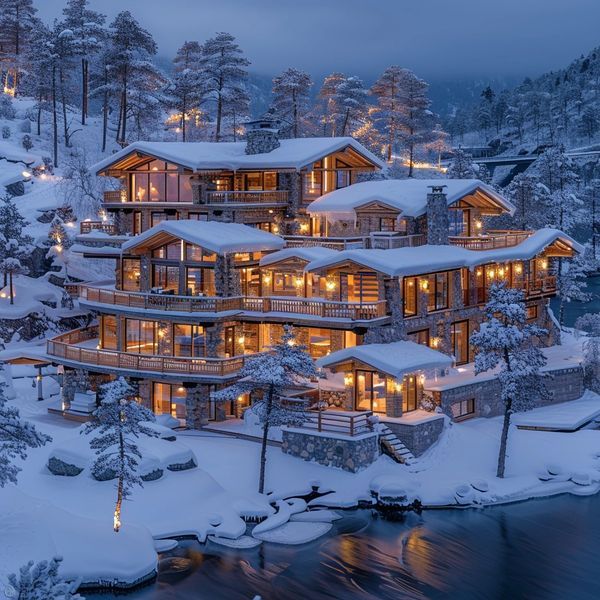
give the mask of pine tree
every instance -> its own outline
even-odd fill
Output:
[[[10,574],[7,581],[12,589],[10,597],[6,589],[6,598],[11,597],[21,600],[85,600],[82,596],[73,591],[74,586],[61,578],[58,572],[63,557],[56,556],[49,561],[43,561],[36,563],[32,561],[21,567],[18,574]]]
[[[572,260],[568,264],[564,264],[562,269],[557,274],[557,291],[559,299],[559,312],[558,321],[561,328],[564,326],[564,319],[565,305],[571,301],[586,302],[591,299],[591,295],[587,291],[588,276],[598,269],[598,262],[593,258],[591,246],[586,245],[583,252],[579,254]]]
[[[104,66],[105,81],[95,89],[95,94],[107,93],[118,98],[118,119],[116,140],[121,144],[127,143],[128,122],[132,109],[130,101],[134,102],[139,109],[143,110],[141,99],[157,94],[164,81],[163,76],[153,63],[152,59],[158,50],[152,35],[141,26],[128,10],[118,14],[110,25],[109,34],[109,43],[101,61]],[[141,115],[138,110],[138,129],[141,124]]]
[[[335,72],[325,77],[318,95],[319,104],[318,108],[319,114],[319,118],[323,126],[323,136],[336,136],[336,115],[340,114],[337,105],[337,94],[338,86],[347,79],[343,73]]]
[[[462,148],[458,148],[454,153],[453,160],[446,173],[448,179],[472,179],[478,177],[473,164],[471,155],[467,154]]]
[[[222,141],[223,135],[223,123],[226,117],[235,114],[239,120],[249,109],[249,98],[246,88],[247,68],[250,63],[243,55],[242,51],[232,35],[221,31],[213,38],[206,41],[202,47],[202,58],[201,62],[203,98],[204,102],[213,105],[215,117],[215,141]]]
[[[4,487],[8,483],[16,483],[18,471],[22,470],[12,463],[13,459],[18,458],[25,460],[27,455],[27,449],[40,447],[53,440],[49,435],[38,432],[34,426],[27,421],[21,419],[17,409],[8,405],[5,394],[6,384],[1,384],[0,389],[0,487]]]
[[[186,41],[178,51],[174,60],[174,76],[167,90],[166,97],[167,106],[175,111],[179,116],[183,142],[187,141],[187,131],[190,114],[199,111],[203,96],[202,83],[200,64],[202,57],[202,46],[196,41],[188,42]]]
[[[387,161],[391,162],[393,153],[398,140],[399,124],[401,116],[401,88],[403,76],[403,70],[398,66],[392,66],[387,68],[381,76],[374,84],[371,88],[371,93],[377,98],[378,108],[377,119],[380,124],[382,129],[387,136]]]
[[[156,437],[158,433],[143,423],[155,420],[154,413],[136,402],[134,388],[121,377],[115,380],[102,386],[100,391],[102,400],[99,407],[93,414],[93,420],[85,425],[83,433],[95,435],[90,442],[90,447],[96,451],[97,456],[92,467],[93,474],[105,476],[109,472],[117,477],[117,497],[115,506],[113,527],[115,532],[120,531],[122,503],[129,497],[134,486],[143,484],[138,472],[139,461],[142,457],[135,441],[141,436]]]
[[[263,428],[260,464],[259,493],[264,493],[265,481],[266,455],[269,428],[273,426],[298,425],[307,420],[303,409],[291,408],[285,403],[284,395],[286,390],[298,384],[304,379],[314,379],[317,373],[313,360],[306,351],[306,346],[298,345],[293,329],[286,325],[280,342],[270,347],[268,353],[248,357],[240,372],[240,378],[238,382],[213,394],[213,398],[218,401],[233,400],[244,394],[262,393],[262,398],[253,404],[253,409],[258,416]]]
[[[18,95],[20,88],[20,75],[26,68],[26,57],[32,31],[39,25],[39,21],[35,16],[37,10],[33,4],[33,0],[0,0],[0,61],[3,65],[3,86],[12,90],[14,95]]]
[[[100,49],[106,37],[104,26],[106,19],[105,15],[89,9],[89,0],[68,0],[67,4],[63,11],[64,20],[63,27],[73,32],[70,40],[72,55],[80,57],[81,79],[81,124],[85,125],[88,109],[88,104],[90,71],[90,64],[94,56]]]
[[[600,393],[600,313],[588,313],[576,319],[575,330],[578,335],[583,334],[585,338],[582,345],[584,360],[583,359],[584,379],[585,387],[597,393]]]
[[[365,118],[367,114],[367,104],[368,100],[367,91],[364,87],[362,80],[354,75],[343,79],[337,87],[333,100],[334,100],[336,113],[334,118],[337,123],[336,130],[338,136],[345,136],[358,127]]]
[[[310,77],[306,72],[293,68],[289,68],[274,78],[272,90],[273,97],[272,108],[278,117],[288,124],[287,133],[290,137],[295,138],[305,134],[307,126],[306,120],[309,110],[309,94],[313,83]]]
[[[512,413],[531,408],[536,398],[546,397],[548,393],[542,380],[540,370],[546,363],[546,359],[540,348],[535,345],[535,340],[546,334],[546,330],[532,324],[528,324],[523,292],[519,290],[508,288],[505,282],[490,285],[489,298],[485,308],[486,321],[481,325],[479,330],[471,335],[470,342],[476,348],[475,365],[476,374],[499,368],[497,375],[500,386],[500,395],[504,408],[504,414],[497,468],[497,477],[504,478],[505,471],[508,435]]]
[[[23,275],[29,273],[28,268],[22,265],[20,259],[13,257],[9,257],[1,260],[0,263],[0,273],[2,273],[5,278],[8,277],[9,285],[9,292],[10,304],[14,305],[14,290],[13,279],[15,275]]]
[[[21,214],[10,197],[0,198],[0,262],[9,259],[16,259],[20,263],[30,256],[34,239],[23,231],[29,223]],[[18,272],[18,268],[16,264],[7,263],[6,268],[3,272],[4,287],[7,285],[10,271],[13,267],[17,269],[13,274]]]
[[[497,218],[496,222],[500,228],[523,230],[534,230],[547,226],[545,207],[547,203],[548,189],[540,183],[537,177],[531,173],[525,172],[515,176],[508,186],[504,190],[504,196],[516,207],[513,215],[503,215]]]

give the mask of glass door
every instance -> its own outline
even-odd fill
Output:
[[[452,343],[453,351],[457,365],[466,364],[469,360],[469,324],[468,320],[463,320],[452,323],[451,330]]]

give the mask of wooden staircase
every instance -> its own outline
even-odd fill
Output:
[[[388,455],[395,461],[402,464],[410,465],[416,459],[411,452],[389,427],[383,423],[379,423],[379,440],[382,452]]]

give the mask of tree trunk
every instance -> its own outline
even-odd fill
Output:
[[[509,398],[506,402],[504,415],[503,426],[501,436],[500,445],[497,468],[497,478],[504,478],[506,461],[507,443],[510,424],[510,419],[512,411],[512,398]],[[505,348],[504,355],[504,360],[507,366],[507,370],[511,371],[510,357],[507,350]]]
[[[107,88],[108,84],[108,69],[105,65],[104,74],[104,81],[105,89],[103,99],[103,121],[102,144],[102,152],[106,151],[107,132],[108,120],[108,92]]]
[[[41,134],[41,125],[42,103],[42,94],[40,93],[38,97],[37,121],[37,135],[40,136]]]
[[[82,94],[81,117],[81,121],[82,125],[86,124],[87,107],[87,103],[88,99],[87,96],[88,76],[87,59],[82,57]]]
[[[120,461],[122,466],[119,473],[117,492],[117,498],[114,515],[113,528],[115,532],[119,532],[121,524],[120,520],[123,497],[123,466],[125,462],[124,447],[124,439],[121,430],[119,433],[119,453]]]
[[[266,410],[265,421],[263,425],[263,434],[261,448],[260,464],[259,487],[259,493],[264,493],[266,458],[268,435],[270,420],[270,415],[272,410],[272,406],[274,390],[274,385],[271,384],[268,391]]]
[[[347,109],[346,111],[344,120],[342,128],[341,135],[343,138],[346,134],[346,130],[349,119],[350,109]]]
[[[67,118],[66,100],[65,96],[64,83],[64,73],[61,65],[59,72],[59,76],[61,99],[63,118],[63,125],[65,146],[69,148],[69,138]]]
[[[54,166],[58,168],[58,131],[57,114],[56,91],[56,66],[53,66],[52,75],[52,94],[53,116],[53,150]]]
[[[9,282],[10,290],[9,288],[10,298],[10,304],[13,305],[14,303],[14,297],[13,278],[13,274],[11,271],[9,274]]]
[[[215,136],[215,141],[220,142],[221,132],[222,110],[222,97],[219,91],[217,102],[217,118]]]
[[[412,144],[410,145],[409,158],[409,166],[408,177],[411,178],[413,177],[414,165],[414,145]]]

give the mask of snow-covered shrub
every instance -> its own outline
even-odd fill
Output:
[[[12,574],[7,577],[12,590],[5,589],[6,596],[26,600],[84,600],[82,596],[73,592],[74,585],[68,583],[59,576],[58,571],[63,557],[55,557],[48,561],[43,561],[36,563],[32,561],[21,567],[18,574]]]
[[[9,139],[11,136],[11,130],[9,126],[3,126],[2,129],[2,139]]]
[[[33,148],[33,142],[30,135],[29,134],[25,134],[22,138],[21,142],[23,147],[26,151],[28,151]]]
[[[31,121],[28,119],[24,119],[21,123],[19,128],[22,133],[29,134],[31,133]]]
[[[16,113],[12,99],[6,95],[0,95],[0,118],[11,120],[15,119]]]
[[[421,399],[420,403],[419,408],[428,412],[433,412],[437,409],[437,405],[434,399],[430,394],[424,393]]]

